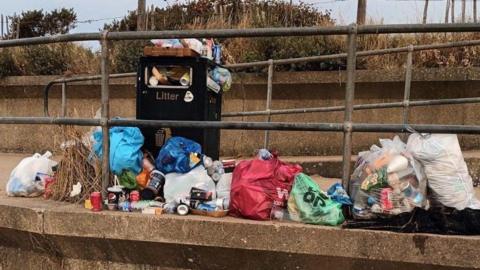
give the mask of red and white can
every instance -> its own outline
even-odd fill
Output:
[[[385,210],[389,211],[389,210],[393,209],[392,194],[393,190],[390,188],[383,188],[381,191],[380,196],[380,200],[382,209]]]
[[[140,200],[140,195],[139,191],[133,190],[135,191],[131,191],[130,194],[130,196],[129,197],[131,202],[136,202]]]
[[[103,206],[102,205],[102,197],[100,192],[92,192],[90,198],[92,206],[92,211],[96,212],[101,211],[102,211]]]

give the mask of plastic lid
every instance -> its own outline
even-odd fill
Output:
[[[106,189],[108,190],[106,191],[113,192],[122,192],[124,187],[120,185],[115,185]]]

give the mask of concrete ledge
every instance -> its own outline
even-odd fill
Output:
[[[78,206],[52,202],[41,199],[8,198],[2,197],[0,201],[0,246],[12,249],[19,249],[23,252],[33,252],[56,258],[61,261],[70,259],[121,263],[179,268],[210,269],[273,269],[279,267],[287,269],[317,269],[320,265],[333,269],[366,269],[384,269],[394,267],[398,269],[407,269],[418,265],[424,269],[436,266],[453,267],[480,268],[480,237],[444,236],[424,234],[400,234],[388,232],[343,229],[283,222],[261,222],[230,218],[217,219],[194,216],[181,217],[173,215],[151,216],[134,213],[109,212],[93,213]],[[42,215],[36,213],[43,208]]]

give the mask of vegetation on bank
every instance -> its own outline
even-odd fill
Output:
[[[321,11],[302,3],[291,6],[283,1],[247,0],[243,1],[229,0],[199,0],[172,4],[165,8],[153,7],[148,9],[146,25],[148,30],[201,29],[226,28],[241,29],[245,28],[270,27],[331,26],[336,24],[329,11]],[[99,54],[74,43],[0,49],[0,76],[15,75],[42,75],[99,73]],[[223,47],[223,58],[226,63],[235,63],[308,56],[334,54],[345,51],[345,36],[316,36],[310,37],[252,38],[218,39]],[[22,13],[12,24],[9,38],[15,37],[17,28],[16,23],[20,23],[19,37],[25,37],[66,33],[75,27],[76,15],[73,10],[63,9],[49,12],[35,10]],[[358,50],[370,50],[422,44],[442,43],[452,41],[477,39],[480,35],[475,33],[451,34],[390,35],[370,35],[359,37]],[[477,47],[466,47],[418,52],[414,53],[414,65],[418,67],[475,66],[480,65],[477,55],[479,51]],[[120,41],[114,43],[111,62],[113,72],[130,72],[136,70],[137,60],[148,41]],[[360,58],[357,65],[358,69],[390,69],[403,67],[405,60],[405,54],[393,54],[388,55]],[[336,70],[345,68],[345,60],[339,60],[276,66],[277,70],[291,71],[306,70]],[[130,11],[124,18],[103,26],[110,31],[135,31],[137,27],[137,16],[135,11]],[[263,68],[251,68],[250,72],[258,71]]]

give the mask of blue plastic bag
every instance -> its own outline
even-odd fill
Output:
[[[193,160],[190,158],[190,154],[193,153],[201,154],[201,146],[197,143],[191,140],[181,137],[170,137],[165,144],[161,149],[158,156],[156,160],[156,168],[165,174],[173,172],[180,173],[187,173],[199,164],[201,163],[200,160]]]
[[[141,173],[142,167],[143,154],[141,148],[144,142],[144,138],[140,130],[135,127],[112,127],[109,132],[110,134],[110,153],[109,157],[110,169],[115,175],[121,175],[124,170],[129,170],[137,174]],[[97,131],[92,134],[95,142],[93,148],[96,155],[100,158],[102,158],[102,143],[103,135],[101,131]]]
[[[334,183],[327,191],[327,195],[333,200],[343,205],[351,205],[353,204],[350,198],[341,184],[337,183]]]

